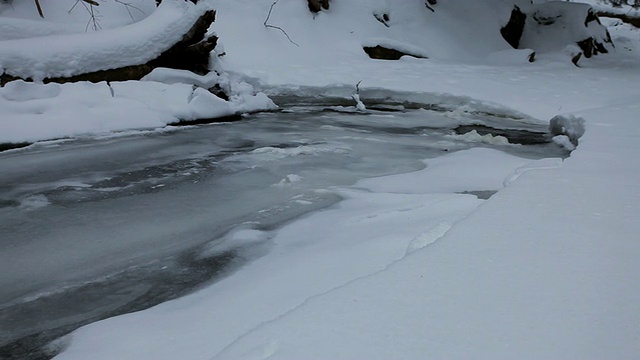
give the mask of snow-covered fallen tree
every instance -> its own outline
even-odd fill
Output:
[[[206,35],[208,29],[215,19],[215,12],[205,1],[197,5],[181,0],[172,0],[161,3],[157,10],[144,20],[127,26],[95,32],[75,34],[36,37],[3,41],[0,48],[0,68],[2,84],[19,78],[45,82],[138,80],[156,67],[167,67],[206,72],[209,64],[209,54],[216,44],[218,37]],[[55,47],[46,45],[56,43]]]

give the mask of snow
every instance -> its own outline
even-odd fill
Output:
[[[568,136],[564,135],[557,135],[552,138],[552,141],[557,144],[561,146],[569,151],[571,151],[575,150],[576,146],[572,143],[570,138]]]
[[[428,58],[430,54],[426,52],[422,48],[414,46],[410,44],[404,43],[383,38],[370,38],[372,39],[367,39],[362,42],[362,47],[372,47],[381,46],[390,49],[396,50],[407,54],[411,56],[417,57]]]
[[[39,1],[45,18],[38,17],[34,1],[28,1],[2,0],[0,4],[0,40],[17,39],[38,36],[45,36],[57,34],[82,33],[103,29],[109,29],[131,24],[139,21],[149,16],[156,8],[155,1],[142,0],[124,1],[119,2],[106,0],[98,0],[99,6],[90,7],[72,0]],[[91,17],[92,9],[95,19],[96,30]]]
[[[584,134],[586,130],[585,127],[585,121],[581,118],[574,115],[558,115],[551,119],[549,128],[552,135],[564,135],[570,140],[572,144],[577,145],[579,140]]]
[[[601,11],[618,14],[624,14],[637,17],[640,11],[637,7],[635,8],[631,5],[622,4],[623,1],[595,0],[568,0],[572,2],[584,3],[588,4],[598,11]],[[619,6],[612,6],[611,3],[621,3]],[[627,1],[632,4],[633,4],[633,1]]]
[[[595,21],[591,21],[585,27],[585,20],[591,7],[587,4],[573,3],[557,1],[546,2],[546,3],[531,5],[522,9],[529,17],[525,24],[520,42],[520,47],[533,49],[540,53],[562,50],[569,44],[573,45],[577,42],[592,37],[610,51],[614,49],[611,45],[606,43],[608,36],[605,28]]]
[[[90,352],[94,359],[120,358],[125,359],[143,358],[168,359],[184,356],[191,358],[209,358],[229,343],[262,322],[267,322],[297,306],[308,298],[330,291],[336,286],[384,269],[390,263],[403,257],[409,246],[416,247],[416,238],[429,236],[423,233],[444,223],[452,224],[470,210],[476,208],[482,201],[470,195],[377,194],[346,189],[339,192],[347,198],[336,207],[297,221],[277,232],[273,238],[274,248],[265,256],[226,279],[180,302],[166,303],[148,311],[118,318],[111,322],[101,323],[105,327],[87,326],[83,332],[74,335],[78,345],[68,349],[60,358],[81,357]],[[95,351],[108,342],[112,348],[108,351]],[[150,324],[161,331],[145,331]],[[136,331],[135,339],[129,336],[127,331]],[[242,314],[234,311],[243,308]],[[224,326],[212,326],[215,322]],[[181,331],[172,332],[172,327]]]
[[[259,110],[269,110],[276,107],[264,94],[239,93],[226,102],[200,87],[195,87],[187,83],[168,84],[152,81],[137,81],[88,83],[84,82],[61,84],[44,84],[28,83],[20,80],[12,82],[0,89],[0,104],[4,114],[0,122],[4,123],[3,130],[0,134],[0,143],[32,142],[60,138],[133,129],[158,128],[184,120],[215,118]]]
[[[482,358],[505,359],[578,358],[583,359],[632,358],[640,352],[640,290],[637,286],[640,252],[639,160],[640,68],[638,60],[638,30],[623,26],[612,33],[614,43],[629,44],[628,48],[581,61],[581,69],[573,66],[557,47],[528,64],[522,51],[511,50],[499,35],[499,27],[505,23],[514,1],[442,1],[429,12],[421,1],[361,0],[331,2],[331,10],[311,16],[304,1],[280,0],[268,22],[283,28],[299,46],[292,45],[280,31],[262,26],[272,1],[208,1],[219,13],[214,29],[224,43],[223,65],[234,76],[269,94],[288,93],[308,96],[334,94],[349,100],[356,83],[363,80],[358,98],[365,104],[376,97],[443,105],[445,109],[471,114],[491,108],[499,114],[524,114],[522,122],[550,123],[556,142],[577,147],[569,159],[526,160],[492,149],[474,148],[425,161],[425,170],[361,181],[351,186],[320,190],[338,193],[344,200],[330,208],[305,216],[267,234],[243,226],[223,239],[248,245],[271,241],[271,251],[222,280],[188,296],[137,313],[120,316],[83,327],[66,339],[68,347],[55,359],[297,359]],[[23,113],[31,119],[71,93],[67,104],[92,101],[77,95],[91,91],[111,97],[107,84],[73,84],[27,90],[28,84],[0,90],[0,107],[14,116]],[[179,107],[176,114],[195,116],[220,108],[182,79],[176,86],[150,81],[144,86],[159,94],[164,89],[186,104],[192,95],[196,105]],[[368,40],[380,39],[421,48],[430,59],[403,58],[395,62],[369,60],[361,48]],[[120,102],[142,104],[139,111],[163,106],[161,96],[141,99],[125,83],[113,86],[112,115]],[[341,150],[328,143],[291,149],[263,148],[256,152],[268,159]],[[35,125],[8,139],[39,138]],[[467,192],[498,190],[488,201],[481,200]],[[161,126],[160,111],[149,111],[150,126]],[[290,185],[305,178],[293,173],[277,184]],[[389,12],[388,29],[372,15]],[[263,94],[256,101],[267,102]]]
[[[504,179],[511,174],[514,170],[531,162],[530,160],[524,159],[491,149],[481,148],[472,148],[425,161],[426,166],[424,170],[405,174],[393,175],[381,178],[360,181],[355,185],[375,192],[396,193],[451,193],[471,191],[498,190],[502,188]]]
[[[494,136],[490,134],[480,135],[475,129],[467,133],[458,135],[450,135],[449,137],[465,141],[472,142],[481,142],[489,144],[505,145],[509,143],[508,139],[502,136]]]

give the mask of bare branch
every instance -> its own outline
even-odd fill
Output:
[[[94,6],[92,5],[88,5],[82,0],[82,4],[89,14],[90,16],[86,26],[85,31],[87,31],[89,27],[89,25],[92,25],[92,29],[95,31],[100,30],[102,29],[98,19],[99,15],[100,14],[97,15],[94,10]]]
[[[131,9],[132,9],[136,10],[142,14],[144,14],[144,11],[128,2],[126,2],[122,0],[114,0],[115,2],[125,6],[126,9],[132,21],[135,22],[135,19],[131,11]]]
[[[42,10],[39,0],[35,0],[35,5],[36,3],[37,10],[41,18],[44,18],[43,10]]]
[[[275,0],[271,5],[267,16],[263,24],[265,27],[277,29],[284,33],[284,34],[291,43],[299,47],[297,43],[292,40],[285,30],[280,27],[268,24],[266,23],[268,22],[274,7],[278,2],[280,0]]]
[[[68,13],[71,13],[73,10],[77,5],[80,1],[81,0],[76,0],[76,1],[73,6],[69,9]]]
[[[425,6],[430,10],[433,12],[435,12],[435,11],[431,6],[431,5],[435,5],[437,4],[437,0],[426,0],[425,2]]]

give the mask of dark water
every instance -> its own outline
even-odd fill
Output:
[[[569,155],[553,144],[540,141],[528,146],[469,143],[452,136],[459,125],[482,124],[494,128],[512,128],[526,138],[526,131],[545,133],[544,127],[487,115],[456,122],[435,112],[391,107],[365,115],[347,112],[338,106],[321,111],[316,107],[298,107],[287,112],[254,115],[237,122],[151,132],[140,132],[41,144],[0,154],[0,347],[1,359],[34,359],[51,357],[42,345],[85,324],[124,313],[140,310],[185,294],[229,274],[239,266],[269,251],[269,239],[247,245],[220,240],[229,232],[239,228],[255,229],[267,233],[288,221],[341,200],[327,188],[338,185],[350,185],[359,179],[417,170],[424,166],[421,160],[475,146],[490,146],[526,158],[561,157]],[[478,192],[477,197],[489,198],[492,192]]]

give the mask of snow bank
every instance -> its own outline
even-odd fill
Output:
[[[597,109],[582,115],[595,129],[585,134],[584,145],[559,168],[528,172],[449,230],[436,245],[417,250],[384,270],[309,299],[295,309],[257,327],[239,338],[217,355],[215,359],[261,358],[280,359],[298,359],[308,357],[386,359],[398,357],[413,358],[569,359],[632,358],[639,352],[640,290],[634,284],[638,271],[637,259],[640,254],[640,243],[636,240],[640,225],[634,220],[639,214],[637,182],[640,177],[638,166],[637,127],[634,120],[638,113],[638,104]],[[601,120],[615,116],[607,127]],[[627,132],[636,136],[619,136]]]
[[[70,347],[55,359],[78,359],[90,354],[94,360],[109,359],[210,359],[227,346],[262,323],[268,323],[293,310],[310,299],[373,273],[383,271],[390,264],[404,257],[408,249],[420,248],[420,241],[435,240],[439,232],[444,232],[446,224],[453,224],[482,202],[473,195],[376,194],[350,189],[342,189],[338,192],[346,199],[327,211],[318,212],[278,230],[271,239],[273,248],[268,254],[227,278],[180,302],[169,302],[144,312],[135,313],[90,325],[75,333]],[[265,239],[265,235],[244,230],[232,231],[229,237],[240,237],[242,242]],[[315,346],[326,347],[323,337],[318,339]]]
[[[0,106],[3,110],[0,120],[0,143],[11,143],[30,142],[133,129],[157,128],[184,120],[209,119],[260,110],[269,110],[275,108],[273,102],[261,93],[254,95],[247,91],[232,93],[231,101],[226,101],[199,87],[182,83],[168,84],[152,81],[138,81],[90,83],[86,82],[59,84],[40,84],[21,81],[13,81],[0,89]]]
[[[355,185],[376,192],[405,193],[449,193],[490,190],[500,190],[503,186],[503,181],[516,169],[531,161],[486,148],[472,148],[425,161],[427,167],[421,171],[406,174],[402,174],[360,181]]]

